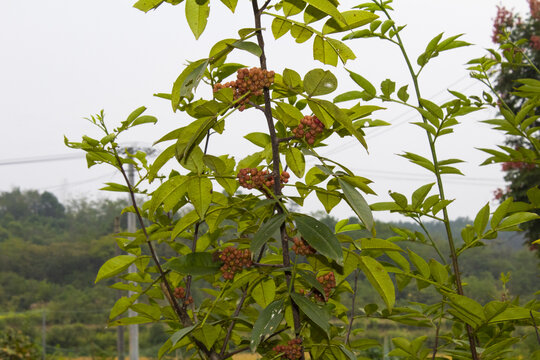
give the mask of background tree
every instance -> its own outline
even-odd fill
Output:
[[[540,63],[540,0],[528,0],[530,11],[524,19],[503,6],[497,6],[497,16],[494,20],[492,41],[497,44],[502,44],[514,43],[519,46],[522,56],[528,57],[537,67]],[[533,163],[510,161],[502,164],[502,169],[505,173],[504,178],[509,184],[505,189],[498,189],[495,193],[495,198],[501,201],[511,197],[518,201],[527,201],[527,189],[540,185],[540,168]],[[511,61],[495,73],[494,86],[508,107],[516,114],[524,103],[524,98],[513,94],[514,89],[519,85],[515,80],[527,78],[540,80],[538,73],[533,66],[516,65]],[[526,241],[530,244],[531,250],[535,249],[540,257],[540,246],[531,243],[540,238],[540,221],[536,220],[522,225],[526,235]],[[515,148],[528,146],[521,137],[509,136],[506,140],[506,145]],[[505,52],[510,59],[514,50],[506,48]],[[540,123],[536,118],[535,125],[539,127]]]

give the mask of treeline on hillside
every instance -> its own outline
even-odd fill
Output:
[[[69,355],[114,356],[116,342],[114,329],[104,329],[109,310],[114,303],[117,293],[103,284],[93,285],[98,268],[114,254],[116,248],[113,233],[114,218],[118,216],[126,203],[120,200],[73,200],[63,205],[52,193],[14,190],[0,194],[0,334],[9,328],[21,330],[39,344],[42,311],[46,311],[48,349],[49,353],[71,351]],[[498,238],[489,241],[488,245],[472,249],[462,259],[463,277],[468,295],[483,303],[506,296],[520,296],[522,301],[532,298],[538,278],[538,259],[523,244],[523,238],[515,233],[500,233]],[[142,326],[141,346],[146,355],[155,356],[157,349],[167,336],[160,325]],[[418,292],[416,283],[411,282],[398,293],[398,302],[415,301],[431,302],[441,296],[431,287]],[[404,232],[422,232],[416,224],[404,223],[377,223],[377,237],[384,238],[402,236]],[[364,277],[359,276],[357,304],[383,303]],[[441,260],[432,247],[412,238],[399,244],[404,248],[408,248],[425,257]],[[426,223],[425,227],[431,232],[442,253],[447,254],[443,228],[436,223]],[[339,220],[322,212],[316,216],[333,229]],[[459,219],[453,223],[453,230],[459,239],[460,230],[472,220]],[[511,280],[504,288],[500,280],[501,273],[510,273]],[[361,231],[347,233],[355,238],[369,235]],[[341,297],[341,302],[350,303],[351,295],[345,292]],[[201,301],[204,293],[195,291],[196,303]],[[166,248],[160,248],[160,255],[170,255]],[[121,217],[121,227],[125,229],[126,221]],[[352,218],[348,221],[353,224],[356,219]]]

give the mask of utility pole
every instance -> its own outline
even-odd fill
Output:
[[[124,327],[122,326],[118,326],[117,329],[117,354],[118,360],[124,360]],[[117,215],[114,220],[114,233],[117,234],[120,232],[120,219]],[[117,290],[117,299],[120,299],[122,295],[122,291],[121,290]],[[121,251],[119,247],[117,245],[116,250],[116,255],[120,255]]]
[[[46,311],[44,308],[42,311],[42,360],[46,360]]]
[[[129,352],[130,360],[139,360],[139,331],[138,324],[132,324],[128,325],[129,333]],[[134,212],[128,212],[127,225],[127,229],[129,233],[136,233],[136,220]],[[129,164],[128,172],[129,182],[133,186],[135,182],[135,168],[133,164]],[[135,264],[130,264],[128,271],[130,273],[136,273],[137,269]],[[137,315],[132,309],[128,309],[128,317],[133,317]],[[129,290],[128,296],[132,297],[135,293]],[[126,149],[129,151],[130,149]]]

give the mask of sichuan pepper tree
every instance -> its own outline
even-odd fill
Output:
[[[509,198],[492,213],[488,204],[480,210],[473,223],[463,229],[459,243],[450,226],[448,205],[453,201],[445,197],[443,175],[462,173],[455,166],[460,159],[439,159],[437,149],[439,138],[451,135],[459,117],[493,104],[489,95],[471,97],[452,91],[454,99],[439,105],[421,96],[421,73],[431,59],[450,49],[470,45],[456,36],[435,35],[413,65],[399,34],[405,29],[392,20],[390,2],[371,1],[343,11],[333,0],[235,1],[222,1],[233,13],[237,6],[250,6],[255,28],[238,29],[238,38],[223,40],[209,46],[209,56],[192,60],[175,81],[171,93],[157,95],[170,101],[174,110],[183,113],[191,122],[162,136],[156,143],[169,143],[151,165],[143,153],[122,152],[118,144],[120,135],[133,127],[158,121],[155,117],[144,115],[144,106],[134,111],[117,127],[111,128],[100,113],[89,120],[103,131],[103,139],[83,138],[82,142],[65,141],[68,146],[86,151],[89,166],[104,162],[121,171],[126,185],[109,183],[105,189],[129,192],[133,204],[125,210],[136,214],[141,229],[118,239],[118,244],[127,254],[108,260],[98,272],[97,281],[120,275],[131,284],[117,283],[111,287],[134,291],[134,296],[120,298],[111,310],[109,325],[161,322],[168,324],[171,336],[159,350],[159,357],[181,348],[189,358],[226,359],[240,352],[255,352],[268,359],[337,359],[357,359],[363,350],[380,344],[359,335],[358,320],[368,318],[427,328],[426,335],[414,339],[394,338],[391,356],[407,359],[440,358],[446,354],[458,359],[500,359],[520,338],[514,330],[519,326],[535,326],[540,317],[536,300],[520,306],[516,299],[480,304],[466,296],[461,279],[460,254],[539,216],[529,211],[538,207],[538,189],[531,191],[530,203],[515,203]],[[425,130],[430,159],[407,151],[400,155],[430,172],[435,180],[416,189],[410,196],[392,192],[392,201],[368,204],[361,193],[372,193],[369,180],[316,151],[327,142],[352,137],[365,147],[364,128],[382,123],[368,117],[382,107],[369,103],[382,100],[412,108],[419,114],[415,125]],[[265,43],[273,34],[274,40],[289,34],[298,42],[313,41],[313,58],[329,66],[345,65],[358,90],[335,94],[339,83],[333,72],[315,68],[302,75],[291,69],[267,69]],[[403,67],[411,75],[411,83],[399,85],[387,78],[377,90],[352,62],[356,57],[351,47],[361,44],[362,39],[374,37],[401,50],[404,62],[390,65]],[[248,133],[244,137],[262,149],[237,161],[228,154],[209,154],[208,143],[225,129],[230,118],[245,110],[267,125],[267,132]],[[358,217],[358,225],[342,219],[332,230],[315,218],[297,210],[313,192],[328,212],[343,200]],[[394,227],[395,235],[387,239],[378,238],[371,210],[396,212],[418,223],[423,232]],[[441,296],[436,304],[396,304],[396,291],[414,280],[420,289],[433,286]],[[196,38],[205,28],[210,5],[208,1],[185,0],[186,18]],[[360,273],[367,278],[386,306],[381,309],[375,304],[358,304],[356,298]],[[427,219],[443,223],[450,252],[444,254],[424,225]],[[415,241],[436,249],[438,259],[426,259],[407,248],[403,241]],[[255,56],[250,64],[228,63],[228,54],[244,50]],[[147,12],[167,2],[175,6],[183,1],[141,0],[134,7]],[[511,120],[529,134],[529,110]],[[127,164],[135,166],[142,179],[136,184],[130,183],[125,170]],[[170,247],[178,255],[164,258],[155,251],[157,245]],[[480,81],[485,59],[476,59],[472,69]],[[130,308],[139,314],[134,317],[117,318]],[[123,274],[131,264],[137,264],[137,274]],[[262,27],[263,16],[271,22],[271,32]],[[174,168],[167,176],[161,172],[166,163]],[[317,161],[314,167],[306,167],[306,156]],[[361,236],[352,236],[350,230],[364,230]],[[529,102],[538,107],[538,98],[533,96]],[[146,200],[139,204],[134,197],[138,194]]]

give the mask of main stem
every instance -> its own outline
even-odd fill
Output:
[[[277,199],[281,202],[281,195],[280,168],[279,145],[279,140],[277,136],[273,120],[270,99],[270,93],[268,88],[263,88],[264,102],[264,113],[266,118],[272,145],[272,160],[273,170],[272,174],[274,179],[274,193]],[[257,30],[257,38],[258,44],[261,49],[260,64],[262,70],[267,70],[266,57],[265,55],[264,40],[261,29],[261,15],[268,2],[266,2],[262,9],[259,9],[257,0],[252,0],[252,4],[255,21],[255,27]],[[283,255],[283,264],[286,268],[290,266],[290,259],[288,243],[288,237],[286,233],[285,223],[280,226],[280,232]],[[300,316],[298,306],[292,301],[292,309],[295,333],[298,338],[301,326],[300,321]],[[294,287],[290,287],[292,279],[290,270],[285,272],[287,287],[294,291]],[[276,204],[275,210],[278,214],[282,214],[283,210],[281,206]],[[302,359],[304,359],[303,350],[302,352]]]
[[[464,294],[462,285],[459,265],[448,214],[447,207],[442,208],[443,213],[444,223],[450,250],[453,270],[458,294],[462,295]],[[434,172],[436,177],[439,194],[441,201],[445,200],[445,196],[443,184],[439,168],[437,155],[434,141],[430,133],[426,131],[427,136],[434,166]],[[401,51],[403,55],[412,78],[419,106],[422,107],[420,103],[421,96],[418,82],[418,78],[415,73],[398,31],[394,25],[394,29],[396,32],[396,38]],[[467,324],[466,329],[472,357],[473,360],[479,360],[479,359],[476,349],[476,340],[471,326]],[[384,6],[380,6],[381,9],[390,20],[390,17]],[[426,119],[422,117],[424,123],[428,123]]]

